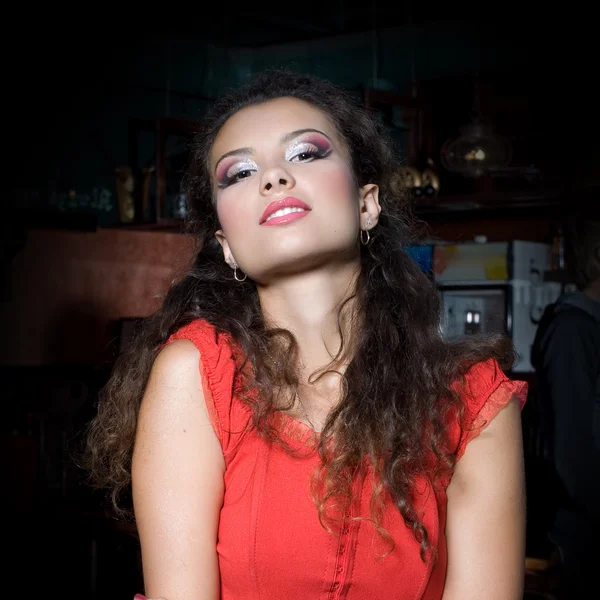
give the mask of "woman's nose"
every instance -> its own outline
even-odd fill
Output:
[[[291,174],[281,167],[276,167],[268,170],[263,173],[261,189],[262,193],[275,193],[281,189],[290,189],[295,185],[295,181]]]

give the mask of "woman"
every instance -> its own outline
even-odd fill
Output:
[[[524,494],[520,415],[526,392],[525,383],[510,381],[500,369],[512,361],[511,347],[504,338],[448,344],[439,337],[439,309],[435,289],[402,247],[415,238],[407,199],[393,186],[395,165],[390,147],[374,121],[345,92],[318,78],[281,71],[263,73],[245,87],[216,102],[193,146],[193,160],[184,183],[189,205],[188,230],[203,242],[187,275],[172,286],[161,309],[147,323],[107,384],[89,438],[90,467],[99,485],[111,486],[115,503],[132,480],[133,504],[141,543],[146,594],[175,600],[206,599],[466,599],[507,600],[521,598],[524,561]]]

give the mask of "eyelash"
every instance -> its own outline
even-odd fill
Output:
[[[301,152],[297,152],[290,157],[288,162],[311,162],[316,159],[325,158],[330,152],[331,148],[319,148],[317,145],[310,142],[303,142],[297,145],[299,149],[305,146],[309,148]],[[225,175],[219,183],[219,188],[225,188],[242,180],[248,178],[248,176],[239,178],[239,176],[246,173],[250,173],[253,169],[249,169],[245,168],[233,173],[231,176]],[[294,161],[293,159],[303,155],[307,155],[308,158],[300,161]]]

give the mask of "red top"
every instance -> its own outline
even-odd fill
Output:
[[[447,501],[446,490],[449,480],[435,487],[424,477],[415,483],[415,508],[422,512],[431,545],[437,548],[437,561],[422,562],[416,540],[389,499],[382,524],[395,541],[395,550],[382,560],[375,560],[388,550],[369,520],[345,521],[337,537],[327,532],[319,523],[316,507],[310,496],[309,481],[318,459],[314,452],[303,458],[291,457],[277,444],[270,444],[261,439],[253,428],[247,428],[251,411],[233,395],[237,385],[230,337],[216,332],[206,321],[196,320],[178,331],[167,340],[189,339],[200,349],[200,366],[206,403],[223,450],[226,465],[224,498],[220,516],[217,548],[220,570],[222,600],[284,600],[302,598],[324,600],[409,599],[438,600],[442,597],[447,565],[445,530]],[[527,383],[508,379],[494,359],[474,365],[467,376],[466,419],[464,430],[455,421],[450,424],[450,439],[459,459],[467,445],[516,393],[523,408],[527,391]],[[275,413],[282,436],[295,448],[306,449],[314,433],[308,426],[284,413]],[[366,474],[356,479],[351,516],[369,516],[372,487],[368,468]]]

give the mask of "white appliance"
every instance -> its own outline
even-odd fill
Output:
[[[538,324],[547,305],[555,301],[561,293],[561,284],[544,281],[544,272],[551,269],[551,247],[547,244],[524,241],[488,243],[440,244],[433,247],[432,266],[433,276],[440,293],[442,304],[441,332],[448,339],[456,339],[462,336],[483,333],[501,332],[507,334],[513,342],[517,355],[517,360],[513,368],[514,372],[530,372],[534,370],[530,361],[530,352]]]

